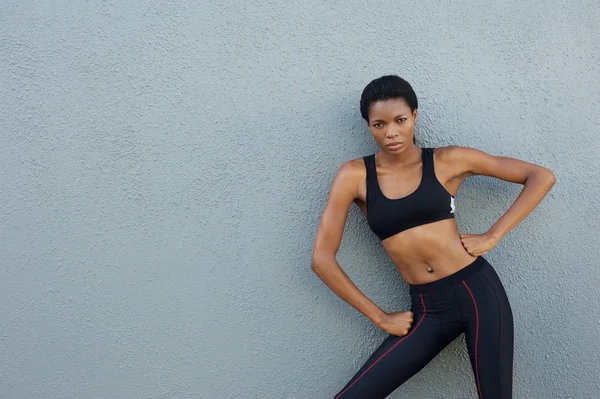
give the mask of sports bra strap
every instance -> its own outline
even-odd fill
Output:
[[[432,148],[424,148],[422,149],[423,153],[423,174],[426,175],[430,176],[434,173],[433,158],[433,152]]]
[[[367,196],[367,198],[376,195],[376,189],[377,191],[376,182],[377,184],[376,177],[375,154],[371,154],[363,157],[366,169]]]

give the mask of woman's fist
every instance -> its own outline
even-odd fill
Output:
[[[460,239],[464,248],[471,256],[475,256],[486,255],[488,251],[496,246],[497,242],[493,237],[486,233],[487,234],[460,234]]]
[[[381,323],[381,329],[389,334],[399,336],[407,335],[409,331],[414,319],[414,314],[410,310],[405,312],[400,312],[386,313]]]

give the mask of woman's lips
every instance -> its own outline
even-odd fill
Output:
[[[388,149],[399,149],[402,145],[403,144],[398,142],[394,142],[386,145]]]

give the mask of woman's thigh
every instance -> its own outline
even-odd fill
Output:
[[[479,396],[488,399],[512,399],[513,348],[514,344],[513,316],[509,301],[500,280],[491,266],[485,268],[477,275],[463,283],[465,290],[470,302],[465,311],[466,316],[465,337]]]
[[[366,398],[373,399],[386,397],[398,387],[421,369],[451,341],[441,330],[439,320],[436,315],[415,314],[415,319],[408,334],[402,337],[389,335],[343,388],[335,395],[335,399]]]

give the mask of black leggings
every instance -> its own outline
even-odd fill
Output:
[[[414,321],[407,335],[401,337],[389,335],[352,378],[336,395],[334,399],[367,398],[384,398],[421,369],[448,344],[464,332],[479,399],[512,399],[513,345],[513,317],[509,302],[499,277],[487,260],[480,256],[473,263],[451,275],[430,283],[409,286],[412,303],[411,310],[414,314]]]

